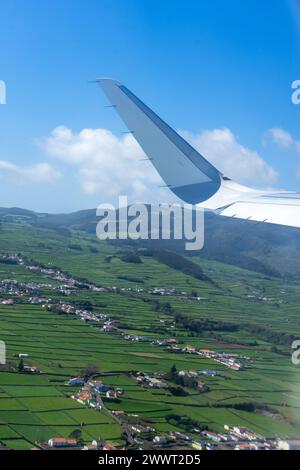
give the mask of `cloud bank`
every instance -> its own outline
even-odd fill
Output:
[[[254,150],[249,149],[238,142],[237,138],[229,128],[222,129],[204,130],[202,132],[195,134],[183,131],[181,133],[196,149],[225,175],[241,183],[259,185],[269,185],[275,183],[278,177],[277,173],[270,165],[266,163],[260,155]]]
[[[158,186],[164,183],[150,163],[140,161],[145,155],[130,133],[120,137],[105,129],[84,129],[77,133],[64,126],[59,126],[52,131],[49,137],[39,143],[49,156],[54,157],[75,168],[82,189],[85,193],[104,195],[109,197],[123,194],[142,200],[152,200],[153,188],[159,193]],[[246,148],[238,142],[236,136],[227,128],[221,129],[205,130],[195,134],[184,131],[180,132],[186,139],[221,171],[226,175],[240,182],[267,185],[273,184],[277,179],[277,173],[271,166],[266,163],[256,151]]]
[[[62,173],[47,163],[39,163],[31,165],[25,166],[19,166],[11,162],[4,160],[0,160],[0,175],[10,178],[13,182],[20,183],[53,183],[62,177]]]
[[[271,128],[264,133],[263,141],[266,145],[270,143],[282,149],[289,150],[294,150],[300,154],[300,141],[296,139],[287,131],[281,128]]]
[[[77,168],[77,176],[84,192],[90,194],[102,194],[109,197],[124,194],[134,197],[151,197],[151,186],[161,184],[161,179],[149,162],[140,162],[145,156],[142,150],[130,134],[126,134],[120,137],[105,129],[84,129],[77,133],[64,126],[59,126],[53,130],[50,136],[41,143],[47,154]]]

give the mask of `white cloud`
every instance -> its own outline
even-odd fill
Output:
[[[263,139],[263,143],[267,145],[267,144],[271,143],[281,149],[288,151],[292,151],[300,155],[300,141],[293,137],[293,135],[283,129],[279,128],[271,128],[264,133]],[[300,167],[299,165],[296,174],[297,178],[300,179]]]
[[[163,194],[165,200],[173,195],[167,190],[161,190],[157,187],[163,183],[160,177],[149,162],[140,162],[146,156],[131,134],[126,134],[120,137],[105,129],[84,129],[77,133],[64,126],[59,126],[52,131],[49,137],[40,142],[40,146],[51,156],[61,160],[77,169],[77,176],[83,191],[88,194],[97,194],[104,197],[113,197],[123,194],[136,199],[146,201],[152,201]],[[258,153],[239,144],[234,134],[228,129],[215,129],[213,130],[205,130],[197,134],[193,134],[186,132],[181,132],[201,153],[226,175],[243,183],[272,184],[277,180],[277,173],[262,159]]]
[[[22,176],[32,181],[40,183],[52,183],[59,179],[62,175],[62,173],[47,163],[39,163],[31,166],[25,167],[19,170]]]
[[[11,178],[15,181],[20,183],[23,182],[49,183],[53,183],[63,175],[60,172],[47,163],[39,163],[27,166],[19,166],[13,163],[4,160],[0,160],[0,175]]]
[[[286,149],[291,148],[296,143],[291,134],[283,129],[279,128],[272,128],[268,130],[267,130],[264,135],[263,140],[264,143],[268,143],[270,141],[275,145],[276,145],[281,148]]]
[[[16,171],[17,170],[17,166],[14,164],[10,162],[2,160],[0,160],[0,171],[1,169],[6,170]]]
[[[239,182],[246,184],[260,184],[267,185],[272,184],[277,181],[278,174],[271,166],[267,164],[257,152],[241,145],[230,129],[226,128],[222,129],[204,130],[196,134],[183,131],[181,134],[207,159],[218,169],[225,175]]]
[[[50,136],[45,140],[41,144],[48,154],[77,167],[77,174],[83,191],[90,194],[97,194],[107,196],[115,196],[123,193],[131,197],[146,198],[151,197],[151,186],[161,184],[161,179],[150,163],[140,161],[145,155],[130,133],[119,138],[107,129],[83,129],[77,134],[62,125],[53,130]]]

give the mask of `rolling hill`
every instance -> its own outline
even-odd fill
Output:
[[[187,255],[193,258],[202,258],[220,261],[254,271],[277,277],[300,278],[300,258],[298,254],[300,249],[300,230],[292,228],[248,221],[243,221],[216,216],[206,213],[205,218],[205,241],[204,248],[199,252],[184,252],[184,245],[182,241],[174,240],[166,240],[160,241],[154,240],[133,242],[129,241],[117,241],[113,243],[121,246],[130,245],[134,248],[144,246],[156,249],[166,249]],[[18,208],[0,208],[0,222],[15,222],[28,224],[36,227],[54,230],[62,235],[69,236],[72,230],[94,234],[98,220],[94,209],[83,210],[67,214],[54,214],[40,213]]]

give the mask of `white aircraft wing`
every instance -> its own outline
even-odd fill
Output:
[[[210,198],[206,201],[200,204],[201,206],[209,209],[223,216],[282,225],[300,228],[300,192],[266,191],[261,191],[252,189],[234,182],[226,178],[222,180],[219,190]]]
[[[130,132],[140,145],[168,187],[183,201],[192,204],[197,204],[218,214],[225,216],[296,227],[300,227],[300,192],[261,191],[237,184],[218,170],[128,89],[123,85],[113,79],[99,78],[97,81],[118,113]]]

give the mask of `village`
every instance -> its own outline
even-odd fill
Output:
[[[18,264],[33,272],[37,272],[47,276],[58,282],[63,283],[59,285],[42,283],[36,283],[32,282],[26,283],[8,279],[0,281],[0,293],[5,292],[10,295],[21,296],[28,294],[31,291],[37,291],[41,289],[57,290],[66,295],[71,295],[74,290],[78,288],[84,288],[89,289],[95,292],[115,292],[119,288],[116,286],[99,286],[87,281],[76,279],[67,273],[62,271],[56,267],[46,267],[34,262],[19,254],[11,254],[1,253],[0,260],[8,264]],[[195,293],[191,294],[184,291],[179,291],[174,288],[169,288],[157,287],[152,289],[147,290],[147,293],[156,296],[177,296],[177,297],[200,301],[200,300],[206,300]],[[144,293],[143,287],[121,287],[120,291],[125,292]]]
[[[66,295],[70,295],[69,288],[75,289],[80,282],[56,269],[39,267],[35,265],[29,264],[27,269],[37,270],[52,277],[57,280],[65,282],[60,286],[44,283],[20,283],[14,280],[4,280],[0,282],[0,292],[10,296],[22,297],[30,295],[27,300],[28,303],[34,305],[40,305],[47,310],[76,315],[83,321],[90,322],[103,323],[102,330],[107,333],[119,334],[127,340],[137,342],[150,341],[147,337],[139,335],[127,334],[118,329],[118,321],[107,317],[106,313],[95,313],[87,309],[77,307],[68,302],[59,301],[55,303],[52,298],[39,297],[36,293],[33,297],[32,292],[36,292],[40,289],[49,289],[58,290]],[[165,338],[155,340],[151,343],[157,346],[164,347],[173,352],[193,354],[209,358],[233,370],[239,371],[251,367],[240,362],[240,356],[230,353],[222,352],[206,349],[201,349],[190,346],[178,346],[176,338]],[[25,264],[25,259],[16,255],[11,255],[8,259],[18,262],[20,264]],[[12,297],[8,297],[1,300],[2,305],[13,305],[14,301]],[[91,284],[83,284],[87,289],[99,290],[104,289]],[[249,356],[243,359],[250,361]],[[109,289],[114,290],[115,286]]]
[[[90,379],[86,380],[82,377],[71,377],[65,385],[72,387],[76,386],[81,387],[71,398],[88,407],[100,412],[111,413],[115,420],[122,425],[127,434],[127,444],[121,449],[126,450],[137,449],[141,450],[158,449],[172,449],[177,448],[199,450],[272,450],[284,448],[292,448],[300,445],[300,441],[296,439],[267,439],[245,427],[224,424],[224,432],[219,433],[206,429],[202,430],[195,427],[191,429],[191,433],[172,431],[162,434],[158,434],[154,426],[135,415],[128,414],[121,410],[109,411],[105,404],[107,400],[117,400],[125,394],[122,388],[111,388],[99,380]],[[53,437],[46,443],[38,443],[44,449],[62,449],[67,448],[75,450],[120,450],[119,448],[100,439],[95,439],[89,444],[82,445],[80,440],[72,438],[65,439]],[[157,388],[166,388],[167,384],[159,379],[140,372],[136,374],[136,382],[143,386]],[[182,376],[184,371],[179,371],[177,375]]]
[[[232,353],[227,353],[223,351],[216,351],[214,350],[197,348],[189,345],[185,346],[174,345],[174,341],[176,343],[173,338],[170,345],[170,339],[165,340],[157,340],[155,344],[157,344],[160,346],[167,346],[167,349],[172,351],[176,353],[193,354],[211,359],[218,363],[223,365],[227,367],[232,370],[239,371],[247,369],[251,367],[249,363],[252,359],[250,357]],[[249,361],[247,365],[242,363],[241,360]]]

